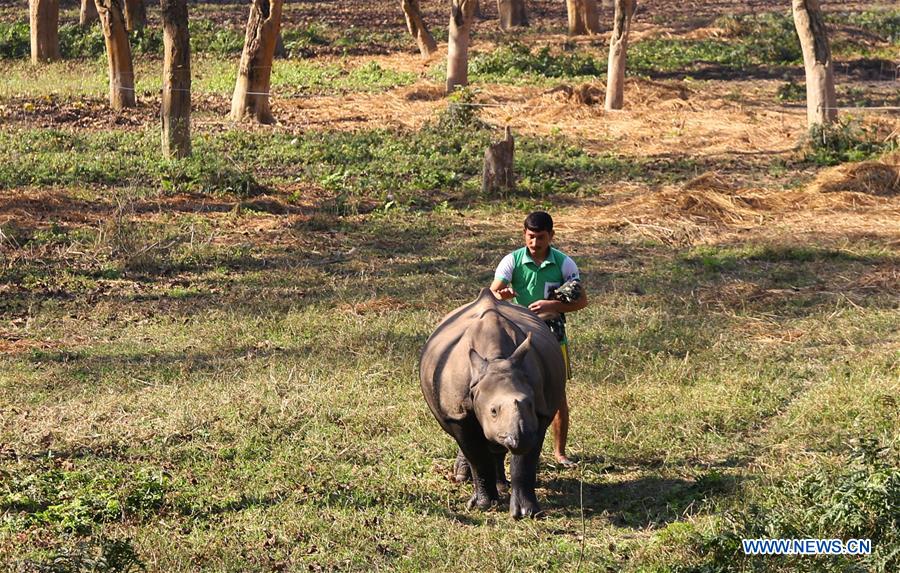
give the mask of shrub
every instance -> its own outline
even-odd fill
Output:
[[[10,23],[4,22],[0,22],[0,58],[27,58],[30,54],[30,34],[28,22],[16,22]]]
[[[551,78],[561,78],[605,74],[605,66],[590,55],[581,53],[553,53],[548,45],[533,51],[526,45],[515,42],[501,47],[489,53],[476,54],[469,62],[469,73],[475,76],[488,77],[494,76],[505,77],[540,76]]]
[[[786,101],[790,102],[805,101],[806,97],[805,84],[798,83],[790,80],[778,87],[776,96],[779,101]]]
[[[880,137],[878,127],[874,125],[867,126],[850,119],[842,118],[830,125],[816,125],[809,131],[808,148],[806,160],[821,165],[834,165],[845,162],[862,161],[879,155],[896,147],[896,139]]]
[[[836,471],[818,468],[794,481],[786,479],[762,491],[746,509],[726,512],[717,532],[695,535],[689,542],[701,558],[700,562],[676,567],[676,571],[832,571],[863,570],[880,572],[897,571],[900,566],[900,473],[897,454],[882,446],[874,438],[862,437],[852,442],[848,465]],[[832,556],[826,559],[753,557],[743,556],[740,540],[746,538],[782,538],[871,539],[872,555],[857,557]]]

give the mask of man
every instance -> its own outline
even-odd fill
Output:
[[[517,304],[527,307],[545,320],[560,342],[566,364],[567,377],[571,375],[565,329],[565,313],[572,312],[585,308],[588,302],[586,293],[580,288],[580,296],[569,302],[553,299],[553,290],[565,283],[580,279],[578,268],[571,258],[551,246],[554,235],[552,218],[547,212],[537,211],[528,215],[524,222],[524,238],[525,246],[505,256],[497,268],[494,279],[490,287],[495,296],[502,300],[512,300]],[[565,451],[569,422],[568,402],[564,397],[560,408],[551,425],[554,436],[554,455],[557,461],[568,468],[575,464],[566,457]]]

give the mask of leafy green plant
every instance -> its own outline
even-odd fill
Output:
[[[480,108],[476,98],[476,91],[469,87],[459,87],[448,98],[447,107],[440,111],[433,127],[440,131],[454,131],[470,129],[482,129],[487,126],[480,118]]]
[[[193,53],[206,53],[225,56],[239,53],[243,47],[244,36],[237,30],[222,26],[212,20],[200,19],[190,19],[189,28],[191,47]]]
[[[780,101],[792,102],[805,101],[806,97],[805,85],[789,80],[778,87],[776,94],[776,98]]]
[[[0,22],[0,58],[6,58],[11,59],[28,57],[30,53],[30,34],[28,22]]]
[[[891,138],[885,139],[879,136],[879,132],[876,126],[862,124],[846,117],[842,117],[836,122],[830,125],[816,125],[809,131],[808,148],[806,160],[821,165],[834,165],[845,162],[866,160],[891,150],[896,146],[896,140]]]
[[[717,530],[711,533],[690,535],[688,544],[694,544],[697,554],[703,556],[698,563],[677,565],[673,571],[743,571],[749,568],[755,571],[844,571],[854,562],[868,570],[882,572],[896,571],[900,564],[900,469],[896,453],[881,445],[876,438],[862,436],[852,441],[847,465],[835,471],[819,467],[794,480],[784,480],[762,491],[746,508],[725,512]],[[856,557],[835,556],[807,568],[798,561],[743,556],[740,539],[783,538],[870,539],[872,543],[872,555]]]
[[[144,571],[147,569],[138,555],[130,539],[111,539],[103,537],[78,541],[75,545],[58,547],[43,560],[27,562],[28,567],[41,573],[127,573],[138,570]]]
[[[142,470],[127,477],[111,474],[96,474],[86,471],[57,469],[53,468],[6,480],[0,491],[0,509],[7,517],[0,526],[15,529],[36,524],[50,525],[63,531],[81,534],[88,534],[99,524],[117,520],[126,515],[141,517],[157,512],[162,508],[166,493],[172,488],[169,480],[158,473]]]
[[[834,20],[841,23],[853,25],[880,36],[893,45],[900,43],[900,10],[868,10],[843,14],[826,16],[827,20]]]
[[[564,52],[554,53],[548,45],[534,50],[522,43],[513,42],[486,53],[475,54],[469,62],[469,73],[473,76],[483,79],[500,77],[507,78],[532,77],[537,76],[549,78],[567,78],[583,76],[595,76],[605,73],[605,66],[591,55],[577,52],[571,53]]]

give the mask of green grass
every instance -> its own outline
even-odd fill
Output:
[[[299,59],[325,49],[337,53],[349,51],[356,48],[398,47],[403,45],[406,36],[388,32],[376,33],[361,29],[345,31],[314,23],[306,26],[292,26],[283,30],[283,40],[287,57]],[[244,29],[225,26],[213,20],[195,17],[190,19],[189,26],[192,54],[212,56],[236,56],[240,54],[244,41]],[[60,51],[63,58],[96,58],[105,55],[104,39],[99,24],[84,28],[74,23],[61,23],[59,31]],[[24,59],[30,56],[29,26],[27,21],[0,22],[0,59]],[[137,55],[149,55],[161,57],[163,52],[162,28],[148,27],[140,32],[132,33],[130,37],[131,51]]]
[[[376,92],[410,84],[415,81],[415,75],[385,68],[376,63],[353,64],[338,60],[322,62],[301,60],[276,60],[272,72],[271,80],[274,97],[294,97],[309,94],[335,94],[351,92]],[[105,58],[91,60],[75,60],[56,62],[37,68],[24,61],[0,62],[0,69],[13,79],[0,87],[0,97],[39,98],[50,94],[65,99],[78,99],[86,97],[104,97],[108,89],[108,83]],[[192,59],[192,92],[195,97],[212,94],[229,95],[234,90],[239,56],[231,61],[217,57],[201,56]],[[139,57],[134,61],[135,87],[140,98],[158,96],[162,86],[161,62],[155,58]]]
[[[485,145],[501,134],[478,113],[478,92],[462,91],[420,129],[311,130],[292,124],[248,130],[203,126],[208,110],[198,110],[193,158],[160,160],[158,127],[144,106],[121,117],[139,117],[140,126],[39,127],[57,107],[96,106],[106,92],[105,59],[90,35],[67,32],[74,60],[38,68],[8,58],[0,63],[0,103],[13,119],[0,133],[0,264],[0,570],[43,571],[567,571],[684,572],[893,571],[897,569],[900,362],[895,274],[900,261],[890,233],[879,229],[794,231],[788,220],[742,230],[698,222],[693,246],[669,244],[636,231],[683,224],[650,216],[592,228],[592,209],[646,196],[708,170],[766,186],[748,164],[688,148],[667,154],[592,152],[574,138],[516,135],[517,192],[497,197],[480,196],[480,173]],[[457,449],[428,412],[416,379],[418,352],[440,318],[489,283],[499,258],[520,244],[521,220],[531,209],[547,207],[558,217],[557,246],[576,256],[592,305],[568,318],[575,372],[567,391],[572,410],[569,451],[581,460],[575,470],[556,466],[545,443],[537,493],[547,515],[541,520],[512,521],[504,511],[465,511],[471,488],[448,480]],[[346,31],[316,24],[285,31],[289,60],[275,62],[273,92],[294,95],[380,91],[415,81],[409,74],[341,59],[299,59],[315,53],[375,49],[411,39],[361,28]],[[744,35],[719,41],[645,40],[634,51],[647,74],[709,64],[729,71],[788,62],[784,17],[748,16],[724,23]],[[602,74],[602,54],[564,44],[545,50],[505,41],[497,51],[474,58],[476,80],[540,86]],[[232,90],[241,34],[197,19],[195,25],[194,90],[217,101]],[[866,558],[748,559],[738,549],[742,536],[870,537],[876,551]],[[867,158],[887,149],[872,129],[841,123],[832,147],[777,164],[784,181],[808,181],[819,164]],[[136,59],[140,97],[154,96],[160,82],[155,32],[149,31]],[[890,30],[888,12],[856,15],[852,26]],[[1,51],[22,49],[16,26],[0,28]]]
[[[0,189],[21,186],[70,185],[81,187],[96,184],[133,190],[140,194],[195,192],[249,196],[275,184],[298,180],[311,182],[348,200],[383,199],[390,193],[403,204],[428,203],[428,195],[438,191],[462,198],[479,192],[484,147],[498,134],[487,127],[456,129],[437,120],[417,131],[373,130],[326,132],[248,134],[237,130],[195,137],[193,157],[178,161],[165,160],[159,157],[158,134],[152,131],[106,132],[80,132],[65,130],[20,130],[0,132],[0,151],[17,160],[0,165]],[[695,170],[691,165],[630,159],[611,154],[592,155],[560,136],[553,138],[520,138],[518,142],[518,196],[539,197],[596,190],[601,183],[613,180],[657,181],[690,178]]]
[[[416,353],[440,315],[489,281],[493,262],[515,244],[515,233],[491,222],[490,210],[463,211],[484,232],[472,233],[453,208],[431,213],[400,211],[333,219],[327,229],[297,228],[298,234],[335,253],[357,245],[357,256],[323,266],[305,249],[255,244],[243,259],[224,261],[211,251],[196,253],[202,264],[169,272],[98,278],[71,291],[58,283],[20,287],[15,297],[43,301],[29,321],[28,338],[60,341],[57,347],[7,355],[0,359],[0,402],[9,415],[0,426],[0,440],[16,454],[2,461],[0,560],[47,562],[62,555],[85,560],[116,547],[154,570],[302,567],[414,570],[459,567],[476,561],[490,568],[569,570],[578,562],[581,549],[578,499],[583,478],[586,519],[585,560],[592,568],[629,561],[628,569],[690,570],[690,562],[738,570],[727,523],[742,523],[748,532],[774,518],[786,524],[839,511],[829,499],[853,486],[863,505],[847,505],[847,515],[893,519],[873,485],[891,477],[894,466],[829,473],[816,470],[799,485],[787,477],[808,465],[807,455],[852,456],[846,441],[867,434],[888,445],[898,429],[885,398],[896,393],[895,308],[884,293],[862,291],[851,306],[824,294],[797,308],[766,300],[749,305],[723,297],[698,303],[689,294],[699,287],[710,294],[738,279],[772,288],[773,264],[805,277],[825,265],[834,276],[852,278],[885,263],[884,256],[857,246],[858,257],[801,245],[783,249],[761,245],[672,253],[667,249],[561,235],[563,249],[601,248],[580,258],[594,303],[571,320],[577,374],[569,390],[574,414],[570,448],[583,459],[580,471],[542,465],[540,496],[549,513],[543,521],[512,523],[504,513],[467,513],[462,508],[468,489],[446,480],[455,450],[425,409],[415,378]],[[780,346],[745,334],[762,319],[774,322],[771,332],[803,330],[807,337]],[[633,251],[620,272],[604,273],[604,251]],[[752,463],[782,449],[793,453],[777,462],[778,472],[760,474]],[[80,241],[59,230],[31,239],[49,247]],[[249,213],[210,224],[212,237],[256,216]],[[67,261],[74,270],[96,257],[85,241]],[[818,531],[827,537],[869,531],[823,523]],[[700,256],[725,260],[691,281]],[[46,248],[43,266],[65,250]],[[391,297],[385,305],[366,307],[373,297]],[[769,513],[744,516],[761,502]],[[28,307],[6,307],[15,316]]]

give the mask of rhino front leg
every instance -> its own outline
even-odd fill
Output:
[[[510,513],[512,517],[518,519],[524,517],[537,517],[541,510],[535,494],[537,468],[543,441],[543,436],[532,450],[524,455],[511,455],[510,470],[512,485],[510,500]]]
[[[495,456],[489,449],[488,444],[479,425],[477,428],[462,430],[454,435],[467,462],[470,469],[474,490],[474,494],[467,504],[467,508],[487,509],[499,503],[499,496],[496,484],[496,463]]]

